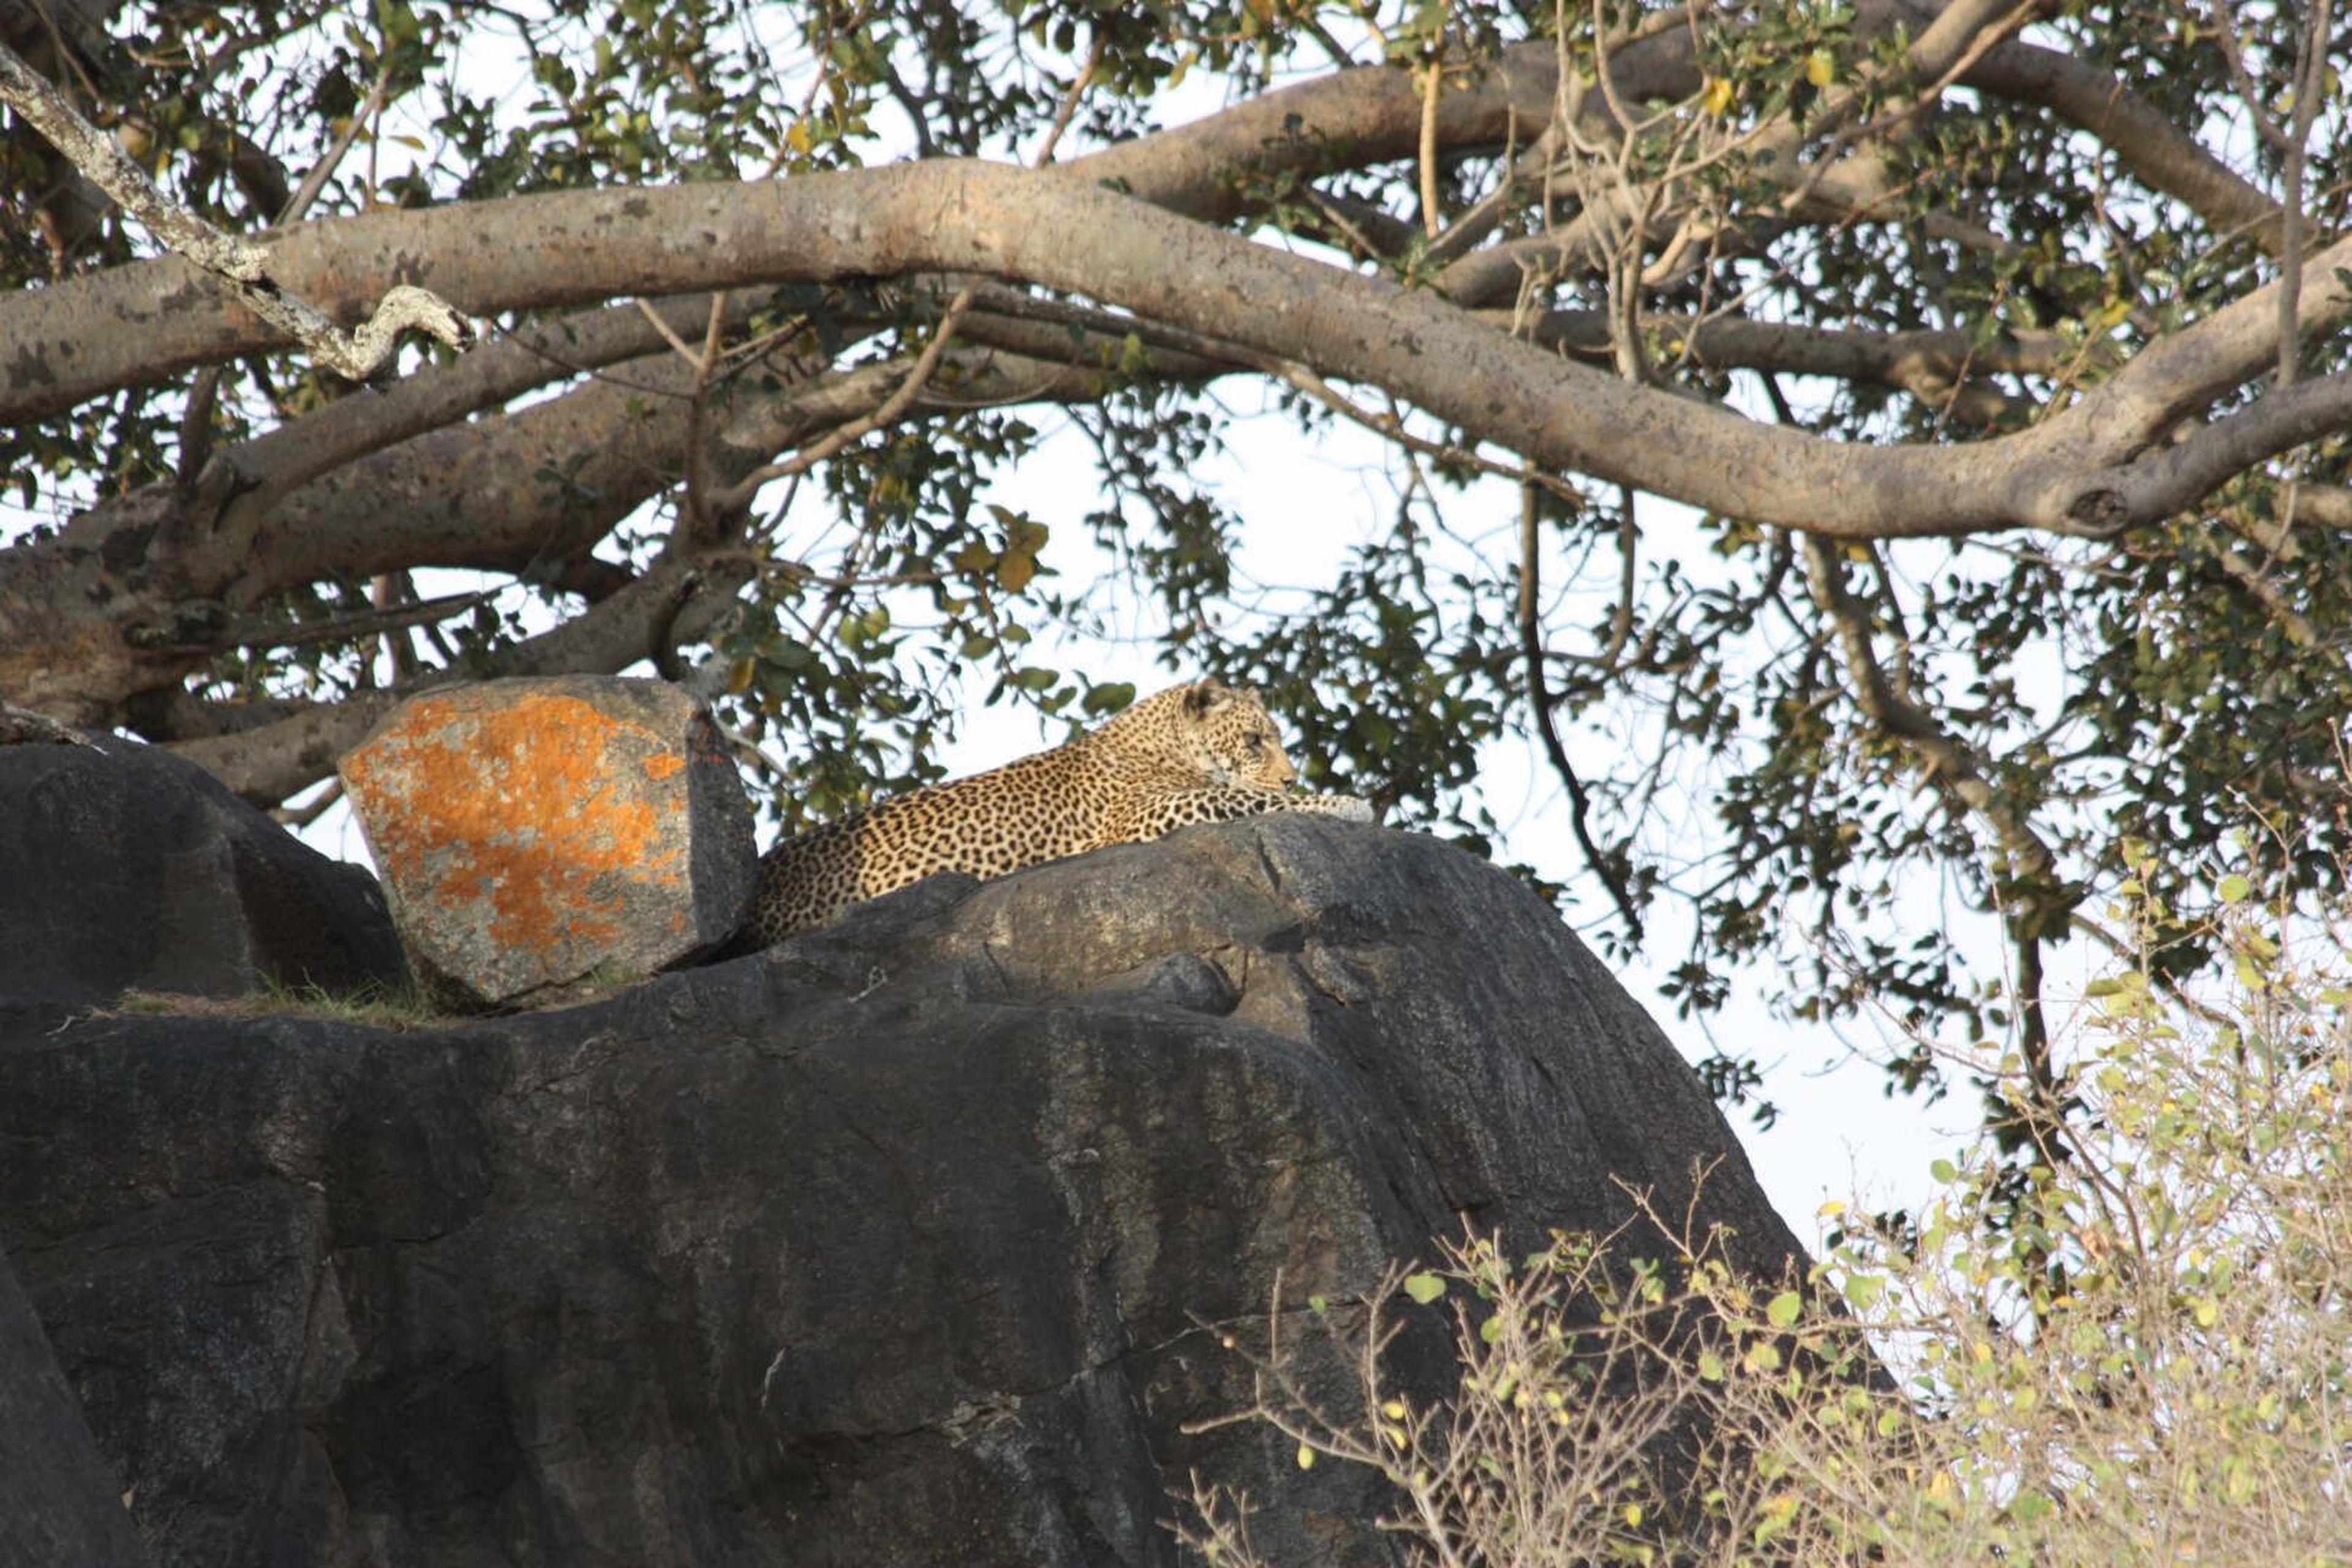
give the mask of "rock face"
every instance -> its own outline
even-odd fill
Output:
[[[0,995],[80,1004],[110,1002],[131,987],[220,997],[239,995],[273,984],[348,992],[371,984],[397,987],[404,978],[400,952],[373,878],[310,849],[194,764],[138,742],[104,738],[89,746],[32,743],[0,746]]]
[[[81,1412],[4,1257],[0,1258],[0,1563],[136,1568],[149,1561],[118,1495],[121,1489],[93,1441]]]
[[[339,768],[389,895],[394,917],[420,982],[451,1006],[486,1006],[537,997],[604,969],[646,974],[726,940],[740,926],[757,882],[751,808],[717,731],[683,690],[659,681],[572,676],[490,681],[422,694],[399,706]]]
[[[160,1565],[1173,1564],[1171,1497],[1192,1472],[1249,1490],[1270,1559],[1313,1564],[1392,1562],[1366,1475],[1334,1464],[1302,1472],[1265,1428],[1181,1429],[1247,1403],[1247,1374],[1204,1325],[1260,1323],[1279,1274],[1285,1300],[1349,1297],[1469,1219],[1534,1239],[1548,1226],[1606,1229],[1627,1216],[1621,1178],[1680,1211],[1696,1159],[1717,1159],[1698,1215],[1738,1227],[1733,1261],[1772,1273],[1795,1251],[1696,1077],[1599,963],[1529,892],[1472,857],[1419,836],[1276,816],[1115,848],[987,884],[937,878],[762,955],[658,979],[596,1005],[394,1034],[321,1021],[120,1018],[67,1023],[49,1006],[0,1017],[0,1234]]]

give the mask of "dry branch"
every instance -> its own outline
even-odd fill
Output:
[[[439,297],[411,284],[387,288],[356,333],[344,334],[327,315],[272,278],[264,249],[219,230],[166,198],[115,142],[89,126],[61,94],[4,44],[0,44],[0,100],[7,103],[87,176],[163,244],[221,282],[254,316],[298,343],[324,367],[352,380],[364,380],[383,363],[404,331],[421,331],[453,347],[464,346],[472,337],[471,325]]]

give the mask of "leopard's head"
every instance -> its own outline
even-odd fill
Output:
[[[1186,764],[1214,783],[1280,789],[1297,784],[1297,773],[1285,752],[1272,720],[1254,689],[1230,688],[1213,680],[1202,680],[1181,689],[1175,713],[1177,742]]]

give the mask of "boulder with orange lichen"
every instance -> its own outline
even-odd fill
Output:
[[[479,1008],[549,998],[600,973],[650,973],[702,952],[731,936],[744,917],[757,880],[750,807],[718,731],[688,694],[661,681],[574,676],[500,680],[424,693],[401,706],[341,763],[341,774],[381,874],[403,944],[422,984],[442,1003]]]

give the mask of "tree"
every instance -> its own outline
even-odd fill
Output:
[[[195,758],[262,803],[299,797],[401,693],[452,677],[655,667],[691,679],[783,775],[772,809],[786,827],[933,773],[945,676],[975,666],[1051,712],[1099,714],[1129,695],[1029,658],[1034,634],[1102,608],[1052,572],[1045,525],[986,496],[1037,447],[1039,408],[1064,409],[1099,449],[1089,530],[1176,664],[1258,680],[1294,721],[1306,755],[1405,820],[1492,835],[1470,788],[1481,744],[1517,736],[1556,771],[1615,939],[1635,943],[1656,900],[1689,900],[1700,933],[1675,983],[1684,1005],[1715,1005],[1737,963],[1797,945],[1786,1005],[1811,1016],[1884,1002],[1919,1026],[2010,1033],[2060,1112],[2039,979],[2048,945],[2090,932],[2085,897],[2146,860],[2183,921],[2158,979],[2197,967],[2198,866],[2250,823],[2283,835],[2282,891],[2336,884],[2352,513],[2345,27],[2328,5],[1994,1],[1532,5],[1189,0],[1143,9],[1045,4],[380,1],[369,16],[205,0],[135,11],[110,0],[5,0],[0,37],[205,223],[260,238],[267,289],[352,321],[413,284],[489,324],[467,351],[416,342],[373,384],[344,382],[134,223],[20,117],[7,125],[0,422],[27,529],[0,556],[0,697],[59,721],[125,727]],[[1393,452],[1396,521],[1292,614],[1237,621],[1234,518],[1187,471],[1220,432],[1220,383],[1265,384],[1305,433],[1358,425]],[[1888,889],[1926,875],[1997,914],[2014,957],[2005,984],[1978,978],[1945,933],[1885,930]],[[1707,559],[1646,551],[1636,495],[1700,509]],[[1696,857],[1676,830],[1695,788],[1717,826]],[[487,574],[478,592],[420,595],[426,568]],[[1486,530],[1496,476],[1517,488],[1507,527]],[[1895,1067],[1908,1089],[1941,1081],[1925,1049]],[[1579,770],[1574,742],[1600,734],[1614,765]]]

